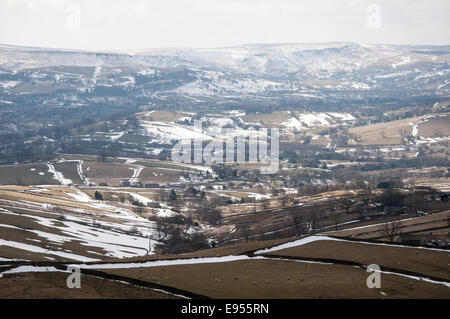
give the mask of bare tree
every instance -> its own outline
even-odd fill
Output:
[[[306,215],[306,217],[307,231],[312,233],[314,235],[317,228],[318,214],[314,211],[312,211],[312,212]]]
[[[295,227],[296,237],[298,237],[302,234],[302,230],[301,226],[302,222],[302,217],[295,213],[292,213],[290,214],[293,221],[294,227]]]
[[[241,224],[237,226],[239,227],[238,228],[242,234],[243,237],[245,238],[246,242],[249,242],[250,234],[250,228],[249,224]]]
[[[162,242],[170,236],[173,231],[173,226],[162,218],[160,218],[156,220],[156,224],[155,227],[157,239],[160,242]]]
[[[397,221],[393,221],[391,222],[386,222],[381,225],[381,230],[384,235],[389,238],[389,241],[393,242],[396,236],[400,235],[401,233],[400,231],[401,227],[401,223]]]
[[[130,234],[135,235],[140,234],[140,233],[137,226],[135,225],[131,227],[129,231]]]
[[[332,217],[335,229],[336,230],[338,230],[339,218],[339,214],[337,212],[336,207],[333,206],[330,210],[331,217]]]
[[[123,193],[119,193],[119,200],[122,204],[123,203],[126,201],[125,194]]]
[[[105,162],[107,157],[106,158],[106,154],[104,152],[100,152],[102,153],[97,156],[97,160],[101,162]]]
[[[372,192],[370,190],[362,195],[362,200],[363,204],[366,214],[369,212],[371,201],[372,196]]]
[[[133,209],[134,212],[141,217],[145,210],[143,206],[137,205],[139,206],[134,206]]]
[[[380,199],[381,202],[383,206],[387,212],[387,215],[390,215],[393,207],[397,206],[399,207],[403,206],[404,198],[405,196],[398,190],[390,188],[387,188],[383,193]]]
[[[426,205],[425,196],[423,195],[416,194],[414,195],[409,197],[407,201],[406,200],[406,205],[410,213],[417,213],[417,211],[425,211],[426,209]]]
[[[222,215],[220,211],[219,210],[211,209],[207,209],[203,210],[199,210],[198,213],[199,217],[204,221],[213,226],[219,225],[222,218]]]
[[[347,168],[341,168],[343,169],[338,169],[332,173],[333,178],[336,184],[339,188],[339,189],[344,190],[352,175],[351,174]]]
[[[359,220],[361,220],[361,222],[364,218],[364,214],[365,210],[363,205],[358,205],[356,208],[356,210],[359,216]]]
[[[344,199],[344,201],[343,205],[346,211],[346,214],[349,214],[349,211],[353,204],[353,200],[347,197],[347,198]]]
[[[267,210],[269,207],[270,203],[269,199],[263,199],[262,204],[263,210]]]
[[[292,198],[288,196],[282,196],[280,199],[282,207],[285,207],[287,204],[288,203],[292,201]]]

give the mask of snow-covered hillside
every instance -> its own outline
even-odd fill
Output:
[[[240,97],[250,95],[285,95],[308,99],[320,99],[341,94],[348,96],[350,92],[367,96],[397,95],[401,94],[449,96],[450,90],[449,82],[450,62],[450,46],[418,46],[364,45],[342,42],[317,44],[256,44],[225,48],[201,49],[156,49],[131,52],[92,52],[9,46],[0,46],[0,95],[9,94],[52,92],[59,89],[73,89],[77,92],[95,92],[95,87],[100,87],[109,94],[134,94],[146,96],[159,93],[194,96],[225,96]]]

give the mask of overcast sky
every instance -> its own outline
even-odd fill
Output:
[[[382,0],[378,1],[354,0],[147,0],[0,0],[0,44],[10,44],[96,50],[127,50],[166,47],[208,47],[229,46],[250,43],[294,43],[340,41],[349,41],[362,43],[433,44],[450,44],[450,0]]]

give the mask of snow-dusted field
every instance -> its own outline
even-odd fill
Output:
[[[131,206],[124,205],[118,206],[112,202],[94,200],[86,193],[75,187],[53,186],[45,187],[30,187],[22,194],[23,200],[16,201],[2,200],[0,211],[0,229],[4,230],[0,243],[0,257],[7,258],[18,258],[26,252],[38,253],[51,260],[57,257],[65,259],[81,261],[90,261],[103,259],[107,257],[116,258],[122,258],[146,255],[152,253],[156,242],[155,238],[154,223],[135,214]],[[137,193],[125,192],[145,205],[152,200]],[[173,212],[168,208],[155,209],[155,214],[161,213],[168,216]],[[2,253],[2,247],[14,248],[13,256]]]
[[[152,234],[152,224],[141,222],[137,228],[144,234],[142,236],[132,235],[128,233],[133,224],[122,221],[110,222],[94,221],[89,217],[71,216],[67,215],[65,220],[58,219],[59,215],[55,214],[50,217],[44,217],[37,215],[38,211],[29,211],[29,213],[17,213],[3,209],[0,212],[0,221],[2,216],[8,215],[23,218],[32,219],[30,226],[35,225],[45,226],[48,231],[35,230],[32,228],[26,228],[7,225],[0,223],[0,228],[6,228],[15,229],[21,232],[25,236],[20,241],[16,241],[0,239],[0,256],[1,254],[1,247],[5,246],[17,249],[19,255],[21,250],[36,253],[40,253],[47,256],[51,259],[56,256],[71,260],[84,261],[93,261],[102,259],[106,257],[121,258],[139,256],[148,254],[148,248],[152,249],[152,241],[145,237]],[[73,244],[74,248],[73,251],[62,247],[66,243]],[[34,234],[39,239],[28,240],[26,234]],[[100,228],[106,226],[111,229]]]
[[[188,116],[188,123],[165,121],[150,121],[142,119],[140,123],[144,129],[143,134],[148,135],[154,143],[169,144],[183,140],[191,140],[200,139],[204,141],[221,140],[243,136],[253,136],[264,137],[266,133],[262,129],[267,129],[274,126],[272,123],[270,126],[264,124],[267,119],[271,122],[275,121],[276,126],[283,132],[290,132],[294,130],[309,129],[319,127],[330,127],[338,125],[347,125],[356,120],[350,113],[326,112],[311,112],[307,113],[293,112],[281,112],[270,115],[252,115],[253,121],[248,123],[245,119],[245,112],[239,111],[232,111],[227,114],[223,113],[215,113],[208,114],[197,121],[197,127]],[[276,122],[276,117],[280,115],[287,120]]]

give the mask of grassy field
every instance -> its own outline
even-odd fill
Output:
[[[150,138],[146,136],[136,135],[124,134],[123,136],[118,139],[118,141],[127,143],[144,144],[148,143],[150,140]]]
[[[419,136],[428,137],[441,137],[450,135],[450,114],[445,114],[440,116],[434,117],[429,120],[419,124],[417,128]]]
[[[195,252],[175,255],[157,255],[143,256],[123,259],[123,262],[141,262],[146,261],[185,258],[215,257],[227,256],[232,255],[240,255],[268,247],[270,247],[288,242],[292,240],[292,238],[283,238],[285,239],[280,239],[260,241],[254,241],[246,243],[241,243],[237,245],[230,245],[218,247],[211,249],[200,250]],[[111,259],[107,260],[113,262],[118,260]]]
[[[116,281],[107,280],[90,276],[83,276],[81,289],[68,289],[66,285],[67,274],[59,273],[22,273],[20,274],[5,275],[0,281],[0,299],[19,299],[23,298],[56,299],[96,299],[100,298],[117,299],[179,299],[175,296],[158,291],[134,286]]]
[[[322,136],[317,137],[319,138],[313,139],[311,140],[310,144],[315,145],[319,145],[325,147],[327,147],[331,142],[331,141],[328,137]]]
[[[48,172],[48,167],[46,163],[42,164],[24,164],[8,166],[0,166],[0,184],[3,185],[41,185],[60,184],[57,180],[53,178],[53,174],[50,172]]]
[[[107,272],[176,287],[185,290],[215,298],[285,298],[289,299],[308,298],[431,298],[450,298],[450,289],[424,282],[392,275],[382,275],[382,289],[368,289],[366,285],[367,274],[365,270],[347,266],[314,264],[280,260],[249,260],[224,263],[175,266],[120,270],[106,270]],[[381,294],[382,290],[386,295]]]
[[[55,163],[53,165],[57,171],[61,172],[65,178],[72,180],[73,184],[83,184],[83,182],[80,177],[78,173],[77,168],[78,162],[72,161],[71,162]]]
[[[430,228],[442,227],[449,226],[447,220],[450,215],[450,211],[448,210],[421,217],[414,218],[409,220],[401,221],[400,224],[401,227],[400,230],[401,233],[413,232],[417,232],[421,230],[426,230]],[[382,229],[382,225],[378,225],[384,222],[383,220],[379,220],[376,225],[367,225],[362,228],[357,228],[330,232],[329,234],[341,237],[351,237],[356,238],[371,239],[375,238],[380,239],[386,239]]]
[[[71,180],[74,185],[80,185],[84,184],[77,169],[79,161],[83,161],[81,166],[83,174],[85,175],[89,182],[97,184],[105,183],[109,186],[120,186],[122,181],[129,181],[132,177],[134,172],[139,166],[143,166],[140,176],[133,182],[150,183],[172,183],[179,182],[182,175],[200,172],[198,169],[192,166],[174,163],[170,161],[162,161],[138,159],[132,160],[125,158],[116,158],[118,159],[107,158],[100,160],[96,157],[73,155],[65,155],[57,158],[52,164],[57,172],[61,173],[65,179]],[[49,170],[47,163],[35,163],[31,164],[21,164],[0,166],[0,185],[59,185],[59,182]]]
[[[373,124],[349,129],[349,133],[356,135],[362,145],[385,145],[389,144],[393,145],[402,143],[403,136],[411,136],[412,134],[413,126],[419,122],[424,116],[409,118],[396,121],[386,122]]]
[[[139,160],[135,162],[132,164],[141,165],[150,168],[161,168],[174,169],[189,172],[193,172],[196,170],[193,168],[177,164],[169,161],[165,162],[159,161],[143,160]]]
[[[0,190],[0,199],[4,199],[14,201],[26,201],[35,203],[40,204],[49,204],[58,205],[76,208],[87,209],[92,209],[92,207],[86,205],[79,201],[75,200],[68,202],[65,198],[61,199],[57,197],[55,198],[50,198],[46,196],[43,196],[39,194],[31,193],[21,193],[13,191]]]
[[[100,272],[122,276],[129,283],[137,279],[149,284],[156,284],[214,298],[450,298],[450,289],[442,283],[450,281],[448,270],[449,252],[397,246],[368,244],[362,242],[334,241],[329,238],[266,254],[254,255],[254,251],[297,240],[291,214],[301,214],[315,211],[318,217],[316,233],[344,237],[385,239],[379,224],[385,219],[359,221],[355,206],[366,191],[332,191],[310,196],[293,196],[303,205],[280,206],[278,196],[271,196],[264,210],[252,211],[252,203],[227,205],[233,212],[224,213],[220,227],[214,230],[219,235],[230,236],[227,241],[218,240],[219,247],[184,254],[170,255],[147,255],[150,242],[146,236],[130,232],[133,226],[138,225],[140,231],[150,231],[155,224],[153,220],[138,219],[130,202],[137,194],[156,201],[166,189],[84,186],[79,188],[72,186],[49,185],[45,186],[0,186],[0,230],[2,234],[0,254],[0,274],[6,258],[15,258],[61,266],[77,261],[95,265]],[[52,273],[31,274],[25,273],[4,275],[0,280],[0,287],[11,285],[10,279],[18,276],[16,292],[26,291],[25,296],[40,298],[53,295],[61,289],[60,283],[47,280]],[[402,232],[422,232],[431,228],[447,227],[450,211],[447,210],[416,218],[413,214],[397,216],[402,219]],[[365,284],[368,274],[363,266],[355,266],[352,262],[364,265],[375,263],[391,269],[392,274],[382,273],[382,289],[368,289]],[[178,259],[174,265],[131,265],[122,269],[106,268],[101,263],[123,264]],[[193,264],[184,260],[192,258],[231,256],[239,256],[239,261],[224,260]],[[162,296],[142,293],[140,284],[129,284],[133,291],[128,295],[146,298],[158,298]],[[335,227],[329,211],[331,206],[336,206],[341,230],[331,232]],[[257,187],[237,192],[221,191],[235,197],[248,196],[258,192]],[[85,298],[102,297],[102,293],[96,294],[90,289],[97,286],[95,282],[86,284]],[[245,239],[239,225],[251,223],[250,237]],[[347,214],[342,201],[348,197],[356,202]],[[180,170],[146,167],[149,171],[174,172],[180,174]],[[41,280],[47,281],[42,290],[32,291],[31,287]],[[93,198],[95,190],[102,193],[106,199],[98,202]],[[272,233],[286,238],[259,241]],[[419,279],[428,275],[439,282],[429,282]],[[137,167],[135,164],[126,165],[106,162],[104,166],[113,165]],[[79,295],[73,294],[63,292],[59,295],[65,298]],[[146,212],[149,217],[156,212],[148,206]],[[109,296],[115,298],[116,288],[110,288]],[[106,285],[113,284],[106,278],[102,278]],[[177,190],[180,198],[187,195]],[[405,276],[414,272],[416,278]],[[378,196],[377,191],[373,191],[372,196]],[[98,162],[86,162],[87,166]],[[118,200],[122,194],[125,200]]]
[[[133,171],[137,166],[118,163],[103,162],[91,161],[87,161],[82,164],[83,172],[89,180],[97,184],[102,183],[106,183],[110,186],[119,186],[122,180],[128,180],[133,176]]]
[[[65,289],[65,281],[66,275],[49,272],[36,274],[25,273],[5,275],[0,279],[0,287],[7,288],[15,284],[11,296],[33,298],[41,298],[58,294],[62,298],[118,297],[117,290],[122,288],[119,284],[107,279],[110,275],[118,276],[127,282],[140,281],[139,285],[129,285],[129,290],[123,292],[120,296],[138,298],[160,298],[165,296],[141,288],[143,284],[170,287],[193,294],[206,296],[212,298],[285,298],[289,299],[308,298],[383,298],[450,298],[450,288],[441,283],[423,281],[420,277],[448,278],[448,252],[405,247],[380,246],[358,242],[347,242],[327,240],[321,240],[282,250],[244,260],[200,263],[194,264],[184,263],[191,258],[238,255],[288,242],[286,239],[250,243],[205,250],[189,254],[139,257],[119,260],[115,259],[105,260],[109,265],[118,265],[121,269],[115,269],[97,264],[96,268],[101,272],[94,277],[82,275],[82,289],[76,290]],[[368,264],[377,263],[382,267],[391,267],[390,273],[381,273],[381,288],[369,289],[366,284],[368,274],[365,267],[357,267],[351,264],[339,264],[330,260]],[[176,264],[164,266],[142,264],[141,268],[130,262],[156,261],[163,260],[177,259]],[[109,290],[101,293],[92,291],[92,287],[100,287],[96,277],[101,277],[102,288]],[[329,263],[316,263],[313,259],[329,259]],[[287,259],[299,257],[310,258],[309,261]],[[416,278],[404,275],[411,271],[415,273]],[[32,287],[42,281],[38,289],[29,289]]]
[[[287,121],[291,117],[289,113],[287,111],[286,113],[264,114],[250,115],[246,115],[241,117],[244,122],[251,123],[258,123],[262,124],[267,127],[279,127],[281,123]]]
[[[282,256],[289,256],[313,258],[326,258],[358,262],[366,265],[375,264],[383,266],[417,272],[446,279],[450,281],[449,264],[450,252],[437,251],[414,248],[409,248],[390,246],[384,246],[353,242],[344,242],[329,240],[313,242],[302,246],[295,247],[273,252],[272,254]]]
[[[284,298],[288,299],[317,298],[372,298],[376,299],[395,298],[450,298],[450,289],[443,286],[394,275],[382,274],[381,289],[368,289],[366,285],[367,274],[365,270],[347,266],[315,264],[281,260],[250,260],[224,263],[190,265],[114,270],[104,270],[109,274],[119,275],[128,278],[168,286],[213,298],[252,298],[273,299]],[[171,295],[113,281],[82,275],[82,289],[67,289],[65,285],[67,274],[55,273],[23,273],[18,274],[5,275],[0,280],[0,291],[4,292],[8,290],[8,294],[0,294],[1,298],[51,298],[56,296],[62,298],[170,298]]]
[[[98,259],[107,252],[97,247],[93,247],[82,245],[80,241],[65,242],[65,243],[59,245],[56,243],[45,239],[33,233],[25,231],[21,229],[13,229],[0,226],[3,240],[11,241],[44,247],[49,250],[64,252],[70,252],[70,254],[80,255],[87,258]],[[54,254],[41,252],[34,252],[22,249],[10,247],[2,247],[1,254],[10,258],[14,258],[38,261],[46,261],[50,260],[59,261],[68,261],[72,258],[62,257]],[[65,234],[53,228],[49,228],[42,230],[42,231],[61,236]],[[22,220],[17,223],[34,227],[33,220]],[[1,222],[3,222],[3,218],[0,218]],[[77,259],[72,259],[74,262]]]
[[[140,118],[150,121],[151,121],[174,122],[184,117],[189,116],[189,114],[181,112],[172,111],[158,110],[154,110],[156,111],[146,112],[140,113]]]
[[[144,168],[139,176],[139,180],[140,180],[142,184],[161,183],[172,183],[179,182],[182,175],[182,171],[168,169],[148,168]]]

